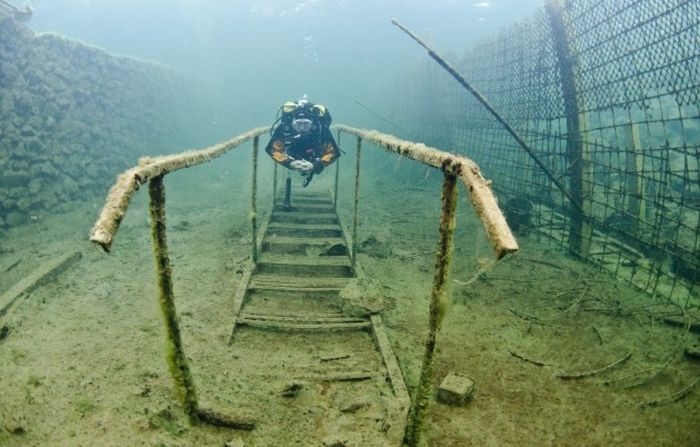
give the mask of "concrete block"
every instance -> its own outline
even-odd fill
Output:
[[[438,389],[438,393],[437,398],[439,402],[450,405],[459,406],[463,406],[472,395],[475,385],[471,379],[450,372],[443,380]]]

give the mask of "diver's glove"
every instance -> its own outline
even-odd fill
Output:
[[[314,171],[314,164],[306,160],[294,160],[289,163],[289,167],[294,170],[303,173],[308,173]]]
[[[313,171],[315,174],[319,174],[323,171],[325,167],[322,161],[318,158],[314,160],[313,167]]]

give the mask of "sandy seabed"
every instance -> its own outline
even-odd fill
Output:
[[[234,174],[222,170],[213,174],[173,175],[166,177],[170,253],[173,264],[175,293],[186,347],[200,399],[234,411],[244,405],[260,423],[254,431],[243,431],[189,424],[175,394],[165,360],[163,327],[157,300],[147,212],[146,191],[139,192],[108,255],[86,240],[103,198],[53,216],[38,216],[32,223],[4,233],[0,242],[0,293],[46,262],[64,253],[80,250],[84,257],[55,280],[17,301],[0,320],[10,330],[0,342],[0,446],[157,446],[244,445],[251,446],[322,445],[321,441],[291,425],[274,410],[284,405],[278,395],[249,389],[235,371],[256,369],[255,358],[237,358],[236,364],[221,361],[232,325],[232,297],[250,252],[249,193]],[[432,446],[566,445],[571,446],[697,445],[700,433],[700,385],[676,400],[673,395],[700,378],[700,362],[683,356],[684,346],[698,342],[697,334],[662,324],[659,317],[678,311],[672,306],[656,301],[593,267],[577,262],[532,234],[519,237],[521,252],[505,261],[495,262],[480,226],[461,197],[448,311],[438,341],[435,384],[451,372],[470,377],[477,384],[473,397],[463,408],[430,402],[424,439]],[[439,183],[416,187],[371,181],[363,188],[359,239],[363,248],[358,258],[364,274],[381,282],[387,306],[384,315],[387,331],[411,393],[417,382],[425,336],[439,212]],[[247,337],[248,348],[272,356],[289,354],[272,350],[263,337]],[[342,216],[349,224],[351,193],[341,195]],[[331,174],[311,185],[318,190],[331,188]],[[269,206],[269,196],[260,195],[261,219]],[[480,267],[486,273],[471,281]],[[566,380],[560,375],[584,375]]]

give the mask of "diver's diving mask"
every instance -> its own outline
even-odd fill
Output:
[[[311,131],[313,127],[313,121],[307,118],[297,118],[292,121],[292,126],[295,131],[299,133],[307,133]]]

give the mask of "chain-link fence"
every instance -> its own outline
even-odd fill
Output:
[[[584,259],[594,262],[641,289],[686,305],[700,294],[700,4],[696,0],[571,0],[563,3],[551,1],[531,19],[510,27],[465,52],[456,65],[465,78],[484,95],[526,141],[540,161],[566,189],[574,204],[556,187],[555,183],[492,117],[432,60],[414,73],[402,98],[402,110],[409,102],[411,113],[405,115],[405,127],[424,132],[415,136],[435,146],[462,151],[477,162],[493,183],[514,231],[534,237],[546,237]]]

